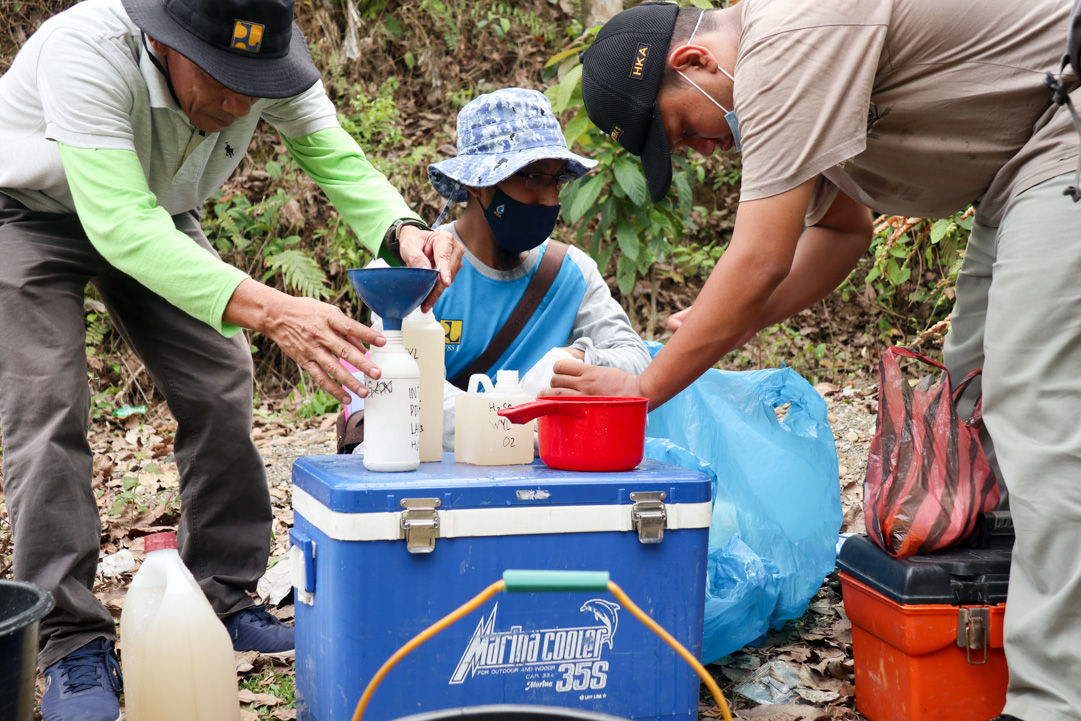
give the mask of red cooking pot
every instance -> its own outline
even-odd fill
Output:
[[[520,425],[537,418],[539,453],[542,462],[554,469],[577,471],[622,471],[634,468],[643,459],[648,399],[640,398],[589,396],[563,396],[546,398],[501,410],[497,413]]]

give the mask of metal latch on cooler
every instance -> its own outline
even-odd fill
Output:
[[[667,524],[667,516],[664,504],[666,493],[662,491],[656,492],[630,492],[630,498],[633,502],[632,511],[632,526],[638,530],[639,539],[641,543],[659,543],[663,540],[664,530]]]
[[[958,615],[957,638],[956,644],[960,647],[965,648],[968,662],[973,665],[981,665],[987,663],[990,644],[990,609],[986,607],[959,609]],[[981,660],[973,660],[973,651],[980,651],[984,652]]]
[[[439,520],[436,510],[442,503],[438,498],[422,498],[420,499],[402,499],[400,503],[404,509],[400,519],[401,537],[407,541],[407,550],[411,553],[431,553],[434,549],[436,539],[439,533]]]

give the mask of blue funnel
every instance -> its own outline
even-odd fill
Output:
[[[439,274],[437,270],[405,267],[391,267],[387,268],[352,269],[347,270],[349,279],[360,298],[370,309],[382,319],[385,330],[396,331],[401,330],[402,319],[418,307],[434,286]]]

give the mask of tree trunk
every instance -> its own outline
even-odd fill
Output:
[[[585,19],[585,25],[587,28],[603,24],[612,17],[623,9],[623,0],[581,0],[583,16]]]

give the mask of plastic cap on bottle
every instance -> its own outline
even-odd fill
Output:
[[[497,384],[508,384],[515,385],[519,383],[519,375],[517,370],[497,370]]]
[[[177,537],[175,532],[162,532],[154,534],[148,535],[144,537],[144,549],[146,553],[158,550],[167,549],[178,549]]]

